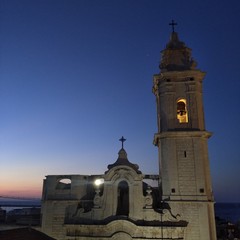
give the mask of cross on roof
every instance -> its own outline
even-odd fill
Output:
[[[178,25],[177,24],[173,19],[171,23],[168,24],[172,26],[172,32],[174,32],[175,28],[174,30],[174,26]]]
[[[118,140],[122,142],[122,150],[123,148],[123,143],[127,140],[122,136],[123,137]]]

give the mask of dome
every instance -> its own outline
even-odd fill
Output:
[[[128,166],[134,169],[137,173],[141,173],[142,172],[138,170],[139,168],[140,167],[136,164],[134,164],[130,162],[129,161],[127,157],[127,154],[124,148],[123,149],[122,147],[118,153],[118,158],[114,164],[112,164],[108,165],[108,171],[114,167],[117,166],[122,166],[120,165],[124,166],[122,165]]]

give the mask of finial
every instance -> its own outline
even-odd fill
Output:
[[[123,150],[123,145],[126,140],[123,136],[121,136],[123,137],[118,140],[122,142],[122,148]]]
[[[174,29],[175,31],[174,26],[178,25],[177,24],[173,19],[171,23],[168,24],[172,26],[172,32],[175,32]]]

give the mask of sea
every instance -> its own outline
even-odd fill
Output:
[[[31,207],[41,207],[41,200],[39,199],[27,199],[5,198],[1,198],[0,196],[0,207],[8,212],[14,209],[28,208]]]
[[[240,203],[215,203],[215,216],[227,221],[228,221],[235,224],[236,223],[240,223]]]
[[[235,223],[240,222],[240,203],[215,203],[215,216],[223,220],[230,221],[228,222]],[[25,199],[20,200],[16,199],[12,199],[0,198],[0,207],[5,210],[10,211],[14,209],[16,209],[28,207],[40,207],[41,203],[41,200],[39,199],[23,200]]]

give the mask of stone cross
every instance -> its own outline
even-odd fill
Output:
[[[177,24],[173,19],[171,23],[168,24],[172,26],[172,32],[174,32],[175,28],[174,30],[174,26],[178,25]]]
[[[122,136],[123,137],[118,140],[122,142],[122,150],[123,148],[124,142],[127,140]]]

